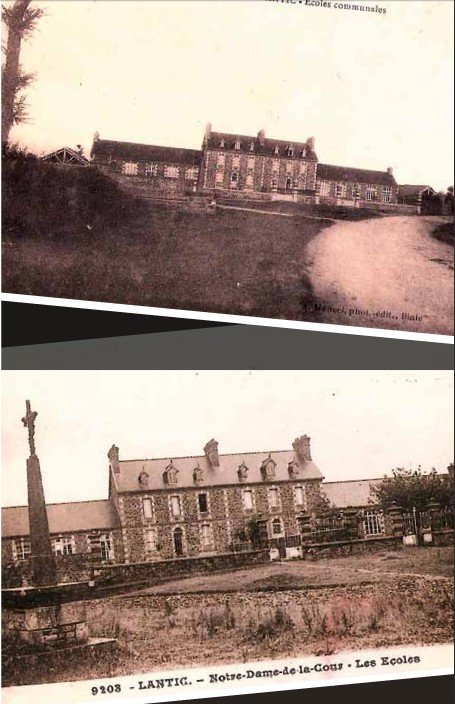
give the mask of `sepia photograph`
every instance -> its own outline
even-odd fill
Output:
[[[137,306],[137,312],[314,329],[364,331],[449,342],[454,329],[453,298],[453,3],[442,0],[253,0],[164,0],[148,1],[4,0],[2,10],[2,292],[13,300],[66,300],[78,305]]]
[[[453,371],[206,371],[3,371],[2,420],[2,701],[11,704],[30,701],[86,703],[99,695],[178,699],[226,694],[226,688],[263,688],[321,686],[360,678],[415,677],[453,671],[453,427]]]

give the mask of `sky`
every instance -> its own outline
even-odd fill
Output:
[[[382,170],[392,166],[399,183],[429,184],[438,190],[453,184],[453,2],[445,0],[378,0],[378,5],[387,10],[386,14],[349,11],[331,8],[258,0],[143,0],[45,0],[35,3],[47,10],[35,35],[23,45],[23,69],[36,72],[37,79],[29,94],[31,123],[14,128],[11,139],[38,153],[81,143],[88,154],[96,130],[102,138],[200,149],[206,123],[211,122],[214,130],[255,135],[263,127],[270,137],[301,142],[314,135],[320,162]]]
[[[310,435],[313,459],[328,481],[382,477],[396,467],[435,469],[444,472],[453,459],[453,371],[250,371],[3,371],[2,414],[2,506],[23,505],[27,502],[26,479],[26,459],[29,455],[27,431],[21,423],[27,398],[38,413],[35,439],[42,472],[46,499],[48,503],[108,498],[108,451],[114,442],[120,449],[120,459],[172,458],[203,454],[203,445],[213,437],[219,441],[219,454],[292,449],[292,441],[303,434]]]

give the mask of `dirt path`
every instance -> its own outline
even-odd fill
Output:
[[[357,222],[340,222],[322,232],[307,246],[309,271],[315,297],[324,308],[320,311],[322,322],[384,328],[435,334],[453,335],[454,258],[452,247],[431,237],[431,231],[441,219],[426,217],[389,217]]]

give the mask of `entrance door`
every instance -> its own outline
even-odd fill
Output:
[[[183,532],[181,528],[176,528],[173,534],[175,555],[178,557],[183,556],[184,553],[183,548]]]

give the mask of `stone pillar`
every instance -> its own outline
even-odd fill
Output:
[[[28,508],[31,546],[31,558],[33,574],[33,586],[56,585],[58,581],[55,557],[52,550],[42,479],[39,460],[36,455],[31,455],[27,461]]]
[[[395,537],[403,537],[403,509],[395,503],[392,503],[387,512],[389,516],[391,525],[392,535]]]

